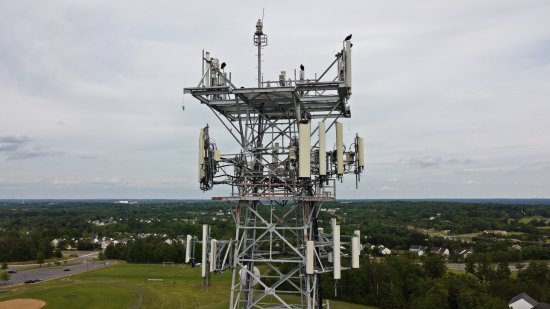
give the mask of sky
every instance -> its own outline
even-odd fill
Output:
[[[358,190],[351,175],[337,188],[338,198],[550,198],[550,1],[467,0],[461,1],[208,1],[20,1],[4,2],[0,14],[0,198],[103,198],[126,199],[151,198],[205,198],[227,194],[229,189],[222,186],[204,194],[197,185],[197,138],[199,128],[207,124],[221,149],[238,149],[214,115],[181,89],[198,85],[201,75],[201,52],[203,48],[227,63],[235,84],[254,87],[256,74],[255,51],[252,41],[256,21],[265,9],[264,30],[270,42],[264,50],[263,72],[266,79],[276,79],[281,70],[291,72],[303,62],[307,75],[320,74],[331,63],[345,36],[353,33],[353,94],[350,101],[352,118],[343,121],[348,140],[357,132],[365,138],[367,169]]]

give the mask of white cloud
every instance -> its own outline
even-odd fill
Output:
[[[312,77],[330,63],[344,35],[354,33],[354,89],[350,127],[366,137],[367,169],[359,190],[353,189],[353,176],[338,188],[339,197],[549,197],[545,187],[514,184],[550,183],[548,155],[550,151],[550,124],[545,117],[550,113],[550,52],[549,3],[545,1],[468,1],[363,2],[348,3],[344,14],[334,14],[334,2],[252,2],[240,9],[238,20],[228,15],[235,3],[211,0],[207,10],[201,2],[169,1],[153,5],[143,1],[56,1],[45,3],[22,0],[3,5],[0,17],[0,169],[5,184],[0,189],[0,197],[69,197],[188,198],[227,194],[227,187],[203,194],[198,190],[195,146],[198,128],[209,122],[213,136],[225,152],[237,148],[218,121],[191,97],[182,98],[182,87],[196,85],[200,77],[199,53],[205,48],[228,63],[235,84],[253,86],[255,75],[255,50],[250,41],[256,19],[266,7],[265,31],[269,36],[269,45],[264,51],[265,78],[275,78],[279,70],[291,71],[303,62]],[[394,190],[380,190],[389,181]],[[473,179],[479,182],[474,187],[465,183]],[[185,99],[186,110],[180,110]]]

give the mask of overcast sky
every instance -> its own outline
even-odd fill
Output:
[[[264,78],[276,80],[279,70],[293,71],[302,62],[309,77],[322,72],[332,61],[344,37],[353,32],[353,93],[350,103],[353,118],[344,121],[348,141],[357,131],[366,138],[367,170],[358,191],[351,176],[338,188],[339,198],[550,198],[550,1],[357,1],[350,5],[342,1],[254,1],[238,3],[234,1],[93,1],[4,1],[0,15],[0,198],[207,198],[228,193],[227,187],[202,194],[197,185],[197,137],[199,128],[209,122],[212,135],[224,151],[237,148],[210,112],[190,96],[182,97],[182,87],[196,86],[200,78],[202,48],[226,62],[236,85],[255,86],[255,51],[252,41],[255,23],[265,7],[264,32],[269,36],[269,45],[264,51]]]

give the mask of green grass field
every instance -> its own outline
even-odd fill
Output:
[[[532,221],[533,220],[539,220],[543,219],[543,217],[539,215],[534,216],[524,217],[518,220],[520,221],[518,222],[526,224]]]
[[[43,300],[47,302],[46,309],[69,308],[102,308],[106,309],[131,308],[188,308],[217,309],[228,308],[230,277],[230,271],[219,277],[213,277],[208,291],[204,291],[200,274],[200,268],[173,266],[133,264],[118,263],[106,268],[33,285],[25,285],[16,287],[0,294],[0,301],[16,298],[34,298]],[[367,309],[371,307],[331,301],[331,308],[338,309]],[[148,281],[148,279],[161,279],[164,281]]]

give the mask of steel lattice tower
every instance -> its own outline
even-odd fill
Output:
[[[203,275],[207,284],[209,273],[232,269],[230,308],[322,308],[320,273],[332,272],[334,280],[338,280],[342,269],[357,268],[359,264],[359,231],[341,241],[339,225],[333,219],[331,233],[326,233],[318,225],[318,216],[323,202],[335,200],[336,194],[336,182],[345,174],[354,174],[357,181],[364,168],[363,139],[357,136],[347,148],[343,142],[343,126],[337,119],[351,117],[348,101],[351,95],[351,35],[344,40],[342,49],[324,72],[314,79],[306,79],[304,66],[300,66],[299,76],[290,79],[283,70],[276,81],[263,81],[261,66],[261,49],[267,45],[267,37],[263,32],[263,22],[258,20],[253,42],[258,49],[258,86],[251,88],[236,88],[224,68],[225,64],[203,52],[203,75],[197,87],[185,88],[184,92],[192,95],[213,112],[241,148],[236,153],[222,153],[211,138],[208,126],[201,129],[199,139],[199,183],[202,190],[210,190],[214,185],[225,184],[231,187],[231,195],[212,199],[233,202],[232,211],[236,225],[235,240],[217,241],[209,238],[207,226],[203,230]],[[335,149],[327,150],[327,136],[334,132]],[[350,263],[340,261],[342,257]]]

